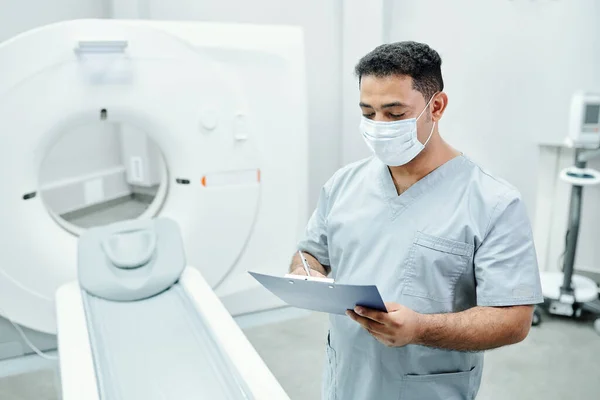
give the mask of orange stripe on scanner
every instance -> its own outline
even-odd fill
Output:
[[[208,174],[202,177],[201,182],[202,186],[207,187],[230,186],[244,185],[260,183],[261,181],[261,173],[260,169],[250,169],[246,170],[219,172]]]

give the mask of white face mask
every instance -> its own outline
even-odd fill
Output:
[[[367,145],[382,162],[389,166],[401,166],[411,161],[424,149],[432,135],[435,125],[435,121],[432,127],[430,134],[424,144],[420,143],[417,137],[417,121],[429,105],[434,96],[432,96],[423,110],[417,118],[413,118],[391,122],[373,121],[363,116],[360,125],[360,130]]]

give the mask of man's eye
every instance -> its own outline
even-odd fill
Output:
[[[368,114],[363,114],[363,116],[367,118],[372,117],[376,114],[374,113],[370,113]]]
[[[404,113],[399,115],[395,114],[390,114],[390,117],[395,118],[400,118],[404,116],[405,115]]]

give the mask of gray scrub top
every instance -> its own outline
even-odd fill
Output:
[[[530,222],[518,191],[507,183],[487,173],[462,154],[447,162],[398,195],[387,166],[374,157],[351,164],[337,171],[323,187],[316,209],[310,219],[299,248],[315,256],[321,264],[331,266],[333,279],[340,283],[377,285],[384,300],[402,304],[420,313],[438,313],[459,312],[475,306],[507,306],[539,303],[543,300]],[[435,400],[474,399],[478,391],[483,367],[483,353],[451,351],[416,345],[393,348],[381,344],[357,323],[346,316],[331,315],[323,387],[323,399],[353,400]]]

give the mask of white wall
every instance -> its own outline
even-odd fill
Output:
[[[147,133],[129,124],[119,124],[118,129],[120,140],[120,158],[126,169],[126,179],[129,184],[134,185],[138,188],[153,188],[161,183],[161,174],[164,164],[161,151],[156,143],[151,139]]]
[[[139,0],[137,5],[142,17],[158,20],[187,20],[268,24],[290,24],[304,26],[307,63],[310,167],[309,172],[309,207],[312,209],[316,203],[321,186],[340,165],[341,107],[341,0],[311,0],[297,1],[263,0],[246,1],[234,0],[206,1],[192,0]],[[289,124],[295,124],[292,119]]]
[[[52,183],[54,181],[92,174],[100,171],[122,166],[120,151],[120,141],[118,132],[112,124],[98,121],[67,132],[61,137],[51,149],[44,160],[40,178],[42,185]]]
[[[79,18],[99,18],[106,15],[104,0],[0,0],[0,41],[3,41],[15,35],[36,27],[64,20]]]
[[[99,120],[66,132],[59,138],[45,156],[40,171],[40,188],[46,206],[59,215],[122,197],[131,193],[126,177],[126,172],[121,155],[121,139],[117,125],[105,122]]]
[[[47,153],[40,171],[40,182],[41,190],[46,206],[59,215],[126,196],[143,187],[151,189],[148,193],[153,193],[156,186],[160,184],[163,164],[160,151],[146,133],[128,124],[115,124],[102,121],[97,121],[64,133]]]
[[[342,77],[342,119],[341,123],[343,128],[341,140],[341,164],[344,165],[370,155],[363,143],[359,131],[360,115],[359,101],[360,96],[358,82],[354,72],[355,65],[363,56],[382,43],[386,41],[389,31],[388,19],[390,19],[389,12],[390,8],[389,1],[379,0],[370,0],[368,8],[364,6],[364,0],[345,0],[343,4],[342,23],[342,47],[343,51],[342,58],[343,64],[341,69]],[[357,29],[363,26],[369,29]]]
[[[420,1],[396,0],[387,3],[390,29],[389,41],[412,40],[426,42],[439,52],[443,60],[443,73],[449,98],[448,110],[440,124],[440,131],[445,138],[480,164],[508,180],[519,188],[532,215],[535,201],[538,140],[559,141],[566,135],[569,102],[572,91],[581,88],[600,89],[599,4],[593,0],[560,1],[548,0],[531,1],[527,0],[424,0]],[[344,159],[350,161],[369,154],[357,132],[344,131],[344,140],[346,144]]]

